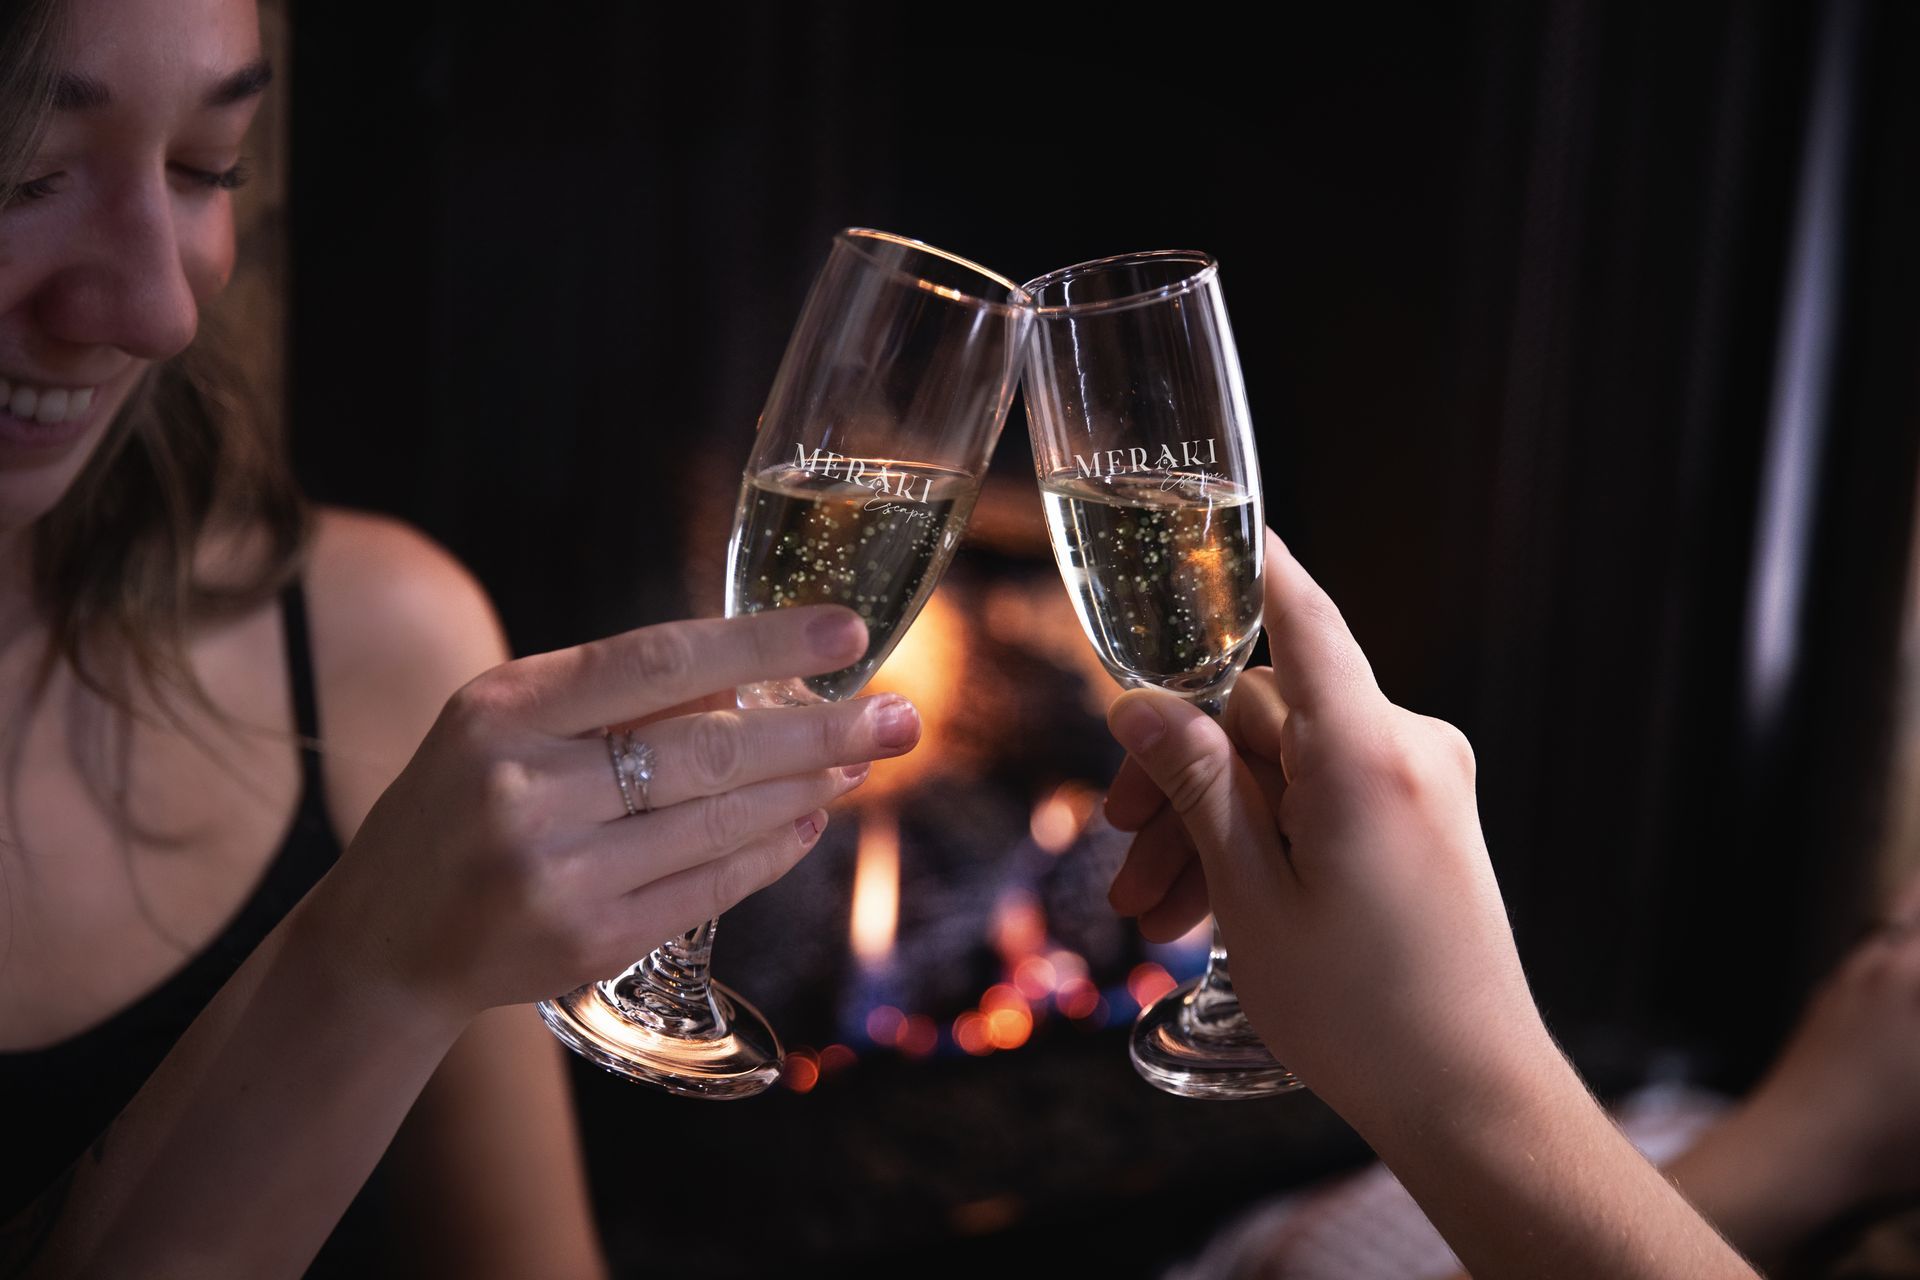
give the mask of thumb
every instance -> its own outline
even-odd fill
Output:
[[[1277,830],[1263,796],[1220,725],[1197,708],[1169,694],[1152,690],[1131,690],[1119,697],[1109,710],[1109,728],[1181,817],[1204,863],[1224,868],[1249,854],[1259,857],[1278,844]]]

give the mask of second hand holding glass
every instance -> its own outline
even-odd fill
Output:
[[[726,615],[829,602],[853,608],[868,625],[869,646],[856,663],[826,675],[755,684],[737,691],[742,708],[802,705],[853,698],[890,653],[934,589],[957,548],[1010,404],[1032,315],[1020,287],[964,259],[898,236],[857,228],[839,233],[810,294],[768,397],[742,486],[730,548]],[[660,946],[617,978],[591,984],[538,1006],[550,1029],[571,1048],[608,1069],[674,1093],[707,1098],[751,1097],[777,1081],[782,1056],[778,1039],[762,1014],[707,974],[716,920]],[[630,779],[643,789],[652,759],[627,733],[608,740],[624,795]]]
[[[1124,685],[1165,689],[1218,716],[1260,633],[1264,534],[1259,469],[1243,383],[1215,263],[1203,253],[1164,251],[1102,259],[1058,270],[1025,285],[1038,310],[1025,384],[1034,455],[1054,554],[1081,622],[1107,670]],[[1131,1058],[1143,1078],[1167,1092],[1189,1097],[1246,1098],[1289,1092],[1301,1085],[1267,1050],[1241,1012],[1216,927],[1206,972],[1144,1008],[1131,1038]]]

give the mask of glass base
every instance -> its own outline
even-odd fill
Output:
[[[1302,1089],[1302,1083],[1270,1054],[1243,1016],[1236,1000],[1214,998],[1202,1014],[1194,997],[1204,980],[1204,974],[1177,987],[1143,1010],[1132,1031],[1129,1054],[1138,1073],[1156,1088],[1181,1097],[1232,1100],[1274,1096]]]
[[[571,1049],[615,1074],[682,1096],[721,1100],[749,1097],[765,1091],[779,1079],[783,1054],[778,1039],[766,1019],[739,996],[717,982],[711,985],[712,998],[724,1017],[725,1033],[715,1037],[694,1039],[670,1035],[631,1020],[599,982],[537,1005],[549,1029]]]

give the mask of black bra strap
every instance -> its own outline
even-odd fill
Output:
[[[310,649],[307,614],[303,588],[296,579],[286,588],[281,597],[286,654],[294,707],[296,729],[301,738],[303,759],[311,758],[312,744],[320,738],[318,711]]]

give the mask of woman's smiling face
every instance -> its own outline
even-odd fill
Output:
[[[262,60],[255,0],[74,0],[64,7],[64,38],[55,51],[56,95],[53,113],[15,201],[0,212],[0,536],[24,530],[54,506],[72,483],[150,363],[180,353],[196,334],[199,309],[223,290],[233,266],[235,248],[230,190],[239,183],[242,140],[271,73]]]

